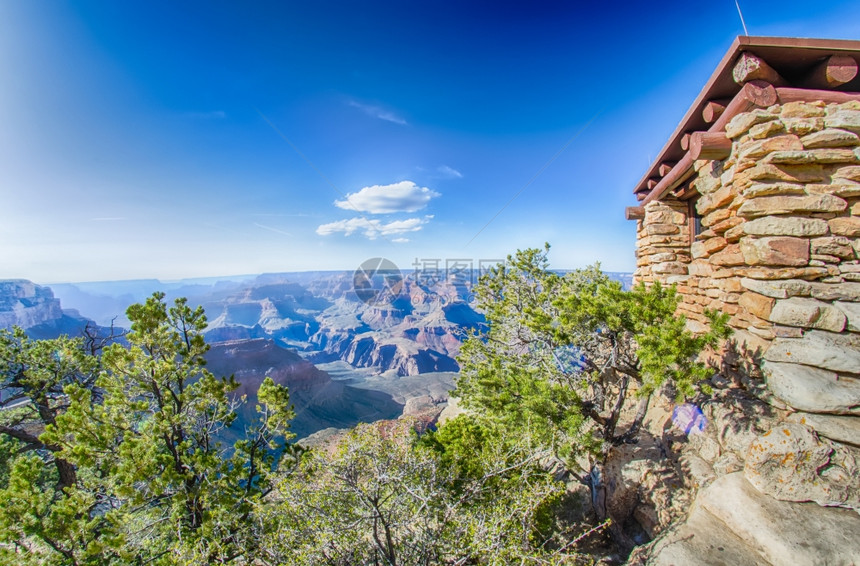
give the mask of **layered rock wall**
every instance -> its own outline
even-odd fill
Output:
[[[750,352],[762,356],[770,390],[788,407],[811,413],[860,415],[860,235],[860,101],[832,105],[819,102],[794,102],[738,114],[726,126],[726,135],[733,140],[731,155],[723,161],[697,161],[692,186],[700,195],[693,206],[672,196],[646,205],[644,219],[637,224],[637,281],[677,283],[682,300],[678,311],[686,315],[693,330],[706,329],[705,308],[728,314],[737,340]],[[694,236],[694,216],[700,216],[701,231]]]

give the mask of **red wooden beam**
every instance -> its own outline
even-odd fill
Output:
[[[815,66],[812,70],[804,79],[802,83],[805,87],[820,89],[836,88],[853,80],[858,75],[858,63],[854,58],[848,55],[831,55]]]
[[[693,160],[722,160],[726,158],[731,154],[732,144],[732,140],[728,138],[724,132],[712,132],[694,132],[691,136],[689,152]]]

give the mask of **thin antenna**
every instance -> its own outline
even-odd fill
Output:
[[[740,6],[738,0],[734,0],[741,20],[744,31],[744,35],[747,36],[749,35]]]

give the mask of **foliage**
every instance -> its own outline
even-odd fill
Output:
[[[207,321],[201,307],[193,310],[180,298],[169,309],[159,292],[142,304],[134,305],[126,312],[132,324],[127,345],[114,343],[97,356],[80,349],[72,356],[74,341],[29,341],[19,330],[5,340],[1,367],[18,376],[14,387],[30,386],[37,401],[49,393],[50,419],[43,419],[45,432],[38,437],[40,446],[74,467],[74,482],[47,489],[53,479],[44,466],[42,450],[15,458],[10,464],[9,483],[0,495],[8,503],[0,514],[0,537],[26,551],[15,555],[19,563],[32,556],[40,563],[66,564],[111,563],[196,564],[228,562],[252,553],[257,541],[252,514],[271,491],[274,477],[283,458],[297,455],[289,445],[288,422],[294,416],[286,389],[267,378],[259,389],[258,420],[233,447],[222,446],[218,435],[235,420],[233,392],[237,385],[233,378],[218,378],[205,369],[206,346],[202,333]],[[71,364],[76,371],[59,371],[46,363],[51,350],[62,352],[54,358],[62,369]]]
[[[686,320],[675,313],[679,299],[673,287],[639,285],[626,292],[619,282],[612,281],[595,266],[561,275],[548,269],[548,244],[543,250],[529,249],[508,257],[508,264],[491,270],[475,289],[478,305],[486,314],[489,329],[471,335],[461,349],[461,368],[456,391],[465,406],[508,427],[509,435],[525,428],[540,431],[543,442],[571,467],[588,469],[615,445],[635,441],[651,395],[662,388],[680,399],[694,394],[698,383],[709,376],[709,368],[696,357],[706,348],[716,346],[728,333],[725,315],[710,313],[711,329],[698,337],[686,330]],[[621,434],[617,431],[622,414],[634,391],[639,400],[636,415]],[[588,464],[576,460],[588,454]]]
[[[548,539],[538,528],[544,509],[551,507],[564,489],[537,463],[544,454],[531,449],[525,437],[519,442],[485,447],[471,466],[471,474],[459,475],[458,457],[442,458],[447,443],[437,438],[430,442],[412,442],[408,420],[358,426],[343,439],[331,454],[321,450],[308,454],[299,472],[286,479],[278,488],[283,505],[267,529],[270,546],[265,549],[266,563],[350,565],[359,564],[558,564],[572,563],[579,558],[572,552],[558,552],[541,546]],[[450,429],[476,430],[461,416]]]

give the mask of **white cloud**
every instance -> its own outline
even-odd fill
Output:
[[[437,168],[437,172],[439,173],[442,178],[461,178],[463,177],[462,173],[455,169],[446,165],[442,165]]]
[[[411,240],[409,238],[399,237],[391,240],[392,243],[407,243]]]
[[[321,225],[316,230],[317,234],[324,236],[340,233],[349,236],[357,232],[372,240],[380,237],[403,234],[418,231],[434,217],[432,215],[428,215],[423,218],[412,218],[384,223],[377,219],[368,219],[357,217],[333,222]],[[392,241],[398,242],[405,240],[404,238],[398,238]]]
[[[344,200],[334,201],[336,206],[343,209],[374,214],[383,214],[401,212],[413,213],[425,207],[431,199],[440,196],[440,194],[426,187],[420,187],[410,181],[402,181],[398,183],[387,185],[375,185],[363,188],[358,192],[348,194]]]
[[[359,109],[366,114],[373,117],[400,125],[407,125],[406,120],[391,111],[378,106],[364,104],[354,101],[349,101],[349,105]]]

